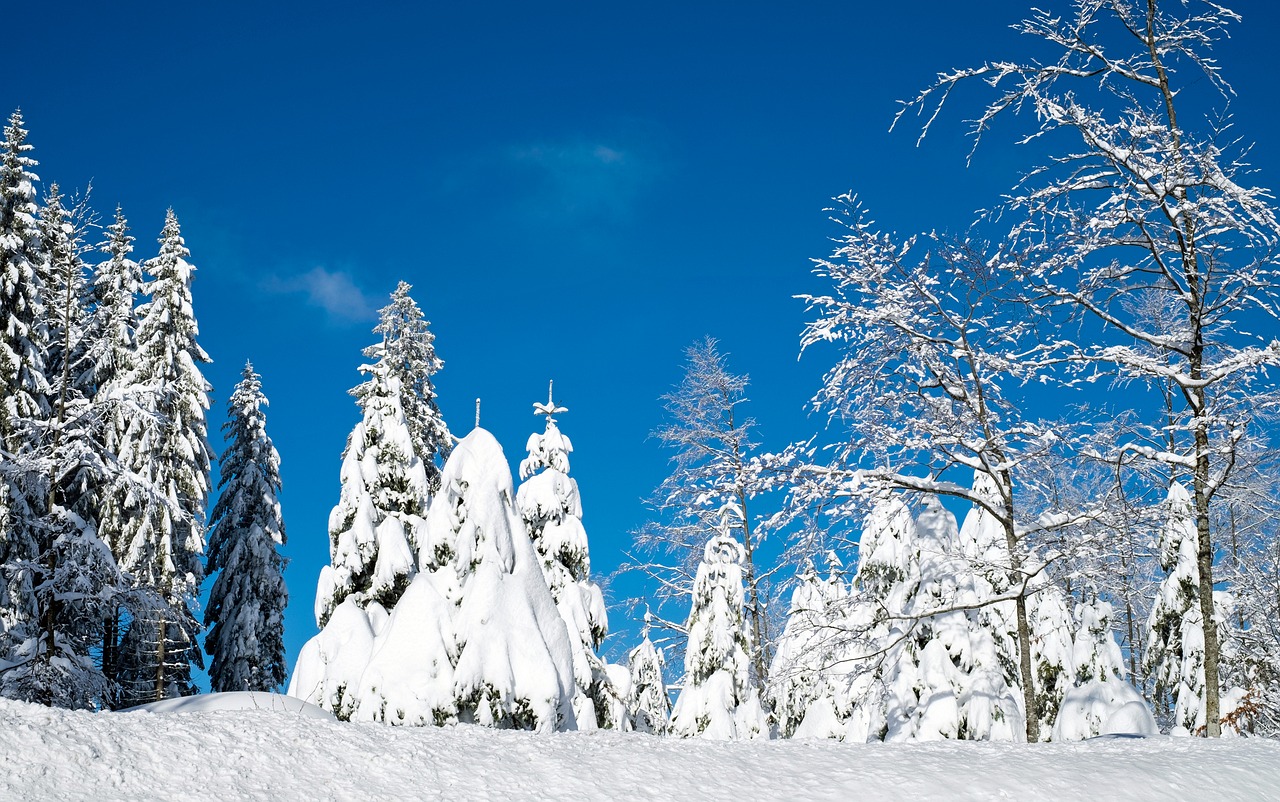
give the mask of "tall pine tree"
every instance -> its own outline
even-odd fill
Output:
[[[267,434],[264,407],[269,403],[261,391],[260,378],[248,362],[228,405],[228,420],[223,427],[228,445],[220,459],[221,493],[211,515],[207,571],[219,573],[210,593],[204,621],[210,628],[204,646],[211,657],[210,676],[212,691],[273,691],[283,683],[287,672],[284,660],[283,613],[288,597],[282,574],[284,562],[276,548],[285,544],[285,534],[278,497],[280,487],[279,456]]]
[[[192,306],[190,287],[194,270],[174,212],[169,209],[159,241],[160,253],[144,265],[152,278],[146,289],[152,298],[138,310],[141,318],[136,335],[138,362],[126,380],[146,414],[133,416],[121,445],[120,459],[133,474],[144,478],[156,496],[135,493],[119,543],[118,561],[140,587],[154,591],[161,602],[148,609],[137,609],[120,648],[126,702],[194,693],[190,665],[203,663],[196,641],[199,625],[190,607],[203,576],[204,510],[209,487],[210,459],[206,420],[209,386],[198,366],[211,361],[197,342],[198,328]]]

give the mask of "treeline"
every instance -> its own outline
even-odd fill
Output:
[[[116,708],[195,691],[191,668],[204,666],[194,603],[206,575],[217,573],[206,615],[213,686],[220,690],[268,689],[284,682],[281,611],[286,599],[276,547],[285,539],[278,504],[278,458],[266,435],[259,381],[249,365],[231,398],[219,502],[214,509],[206,564],[206,517],[212,453],[206,430],[209,386],[199,367],[211,360],[199,345],[190,289],[193,270],[174,211],[167,212],[156,256],[140,263],[132,258],[135,242],[121,209],[103,229],[86,195],[66,197],[54,182],[38,201],[36,164],[21,113],[14,111],[5,128],[0,168],[0,695],[67,707]]]

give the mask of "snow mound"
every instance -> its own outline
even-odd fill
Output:
[[[329,712],[319,707],[292,696],[262,692],[237,691],[167,699],[127,709],[124,713],[145,712],[160,714],[183,713],[235,712],[261,710],[293,714],[313,718],[336,720]]]

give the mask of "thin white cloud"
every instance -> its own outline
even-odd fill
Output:
[[[284,277],[269,277],[264,288],[273,293],[303,295],[309,304],[322,310],[332,317],[347,321],[366,320],[374,316],[376,306],[367,294],[359,287],[348,273],[341,271],[330,271],[323,267],[318,266],[303,274]]]
[[[526,181],[517,181],[516,186],[526,211],[541,219],[559,219],[565,222],[626,219],[631,216],[635,203],[658,173],[658,160],[638,147],[584,140],[574,140],[569,142],[533,144],[510,148],[507,154],[510,163],[526,170]]]

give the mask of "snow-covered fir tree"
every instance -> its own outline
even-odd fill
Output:
[[[821,578],[810,561],[799,574],[782,634],[778,639],[769,673],[773,717],[780,737],[837,737],[842,728],[841,712],[846,712],[846,698],[841,692],[854,668],[839,659],[846,651],[845,630],[832,619],[848,614],[847,589],[839,573],[840,564],[833,552],[827,556],[832,570],[826,579]]]
[[[398,381],[400,402],[416,455],[421,462],[432,493],[438,487],[440,466],[452,450],[453,439],[438,407],[432,376],[444,366],[434,350],[434,336],[420,308],[410,295],[411,285],[401,280],[391,295],[391,302],[380,310],[380,320],[373,333],[382,334],[382,341],[365,348],[364,356],[383,366]]]
[[[1191,496],[1183,485],[1175,481],[1170,486],[1166,501],[1166,521],[1160,533],[1159,544],[1161,567],[1168,573],[1158,587],[1148,622],[1147,669],[1154,682],[1153,695],[1157,708],[1168,715],[1172,726],[1194,733],[1206,729],[1204,625],[1199,602],[1198,539]],[[1228,596],[1215,591],[1214,605],[1220,642],[1226,644],[1230,617],[1222,609],[1229,605]],[[1225,719],[1233,710],[1233,693],[1223,688],[1221,712]]]
[[[629,681],[626,702],[630,726],[633,731],[664,736],[670,729],[671,704],[664,678],[665,660],[662,650],[654,645],[649,636],[652,615],[646,611],[641,643],[628,653]]]
[[[34,183],[39,179],[31,170],[38,162],[28,154],[34,148],[26,141],[28,134],[20,111],[14,111],[4,129],[3,150],[0,154],[0,278],[0,382],[0,440],[7,451],[17,452],[24,435],[18,432],[18,419],[46,417],[49,412],[45,356],[47,349],[47,330],[40,277],[46,258],[37,217]]]
[[[532,434],[527,443],[528,457],[521,462],[520,475],[523,481],[517,493],[516,504],[537,550],[547,583],[567,628],[573,650],[573,666],[576,685],[574,708],[579,728],[608,727],[612,724],[609,714],[617,693],[597,652],[607,632],[607,617],[601,589],[591,578],[587,536],[581,521],[582,509],[577,482],[568,475],[572,442],[558,429],[554,415],[569,411],[555,404],[549,387],[547,403],[534,403],[535,413],[545,417],[545,432]]]
[[[340,500],[330,513],[329,526],[331,563],[320,573],[316,599],[316,621],[322,628],[338,605],[351,596],[362,609],[373,603],[387,611],[397,603],[417,570],[417,551],[429,499],[429,482],[423,461],[417,456],[403,407],[400,381],[384,362],[360,366],[368,380],[352,391],[364,416],[348,438],[342,464]]]
[[[687,625],[688,643],[686,651],[684,683],[673,710],[672,732],[683,737],[701,737],[728,740],[768,737],[770,731],[751,673],[751,627],[744,615],[743,547],[733,536],[735,516],[742,515],[731,504],[721,510],[720,532],[708,541],[693,585],[692,606]]]
[[[455,635],[459,653],[453,680],[460,720],[491,726],[541,730],[577,727],[572,704],[575,691],[572,639],[550,593],[539,556],[514,505],[514,493],[507,461],[497,441],[485,430],[477,428],[457,444],[442,474],[441,489],[427,521],[432,541],[453,540],[458,578]]]
[[[86,242],[89,227],[96,225],[95,216],[88,205],[88,196],[64,198],[56,182],[49,186],[41,213],[40,225],[45,255],[41,277],[49,343],[46,358],[46,370],[51,387],[51,406],[66,402],[69,393],[87,397],[79,369],[87,346],[86,307],[91,301],[87,292],[87,266],[83,255],[90,249]]]
[[[1008,633],[1011,611],[992,601],[996,591],[977,570],[968,554],[987,552],[995,541],[999,525],[975,505],[959,530],[953,516],[933,497],[926,497],[926,510],[909,531],[904,542],[916,544],[900,552],[906,557],[896,572],[876,572],[903,577],[890,586],[880,588],[894,623],[888,636],[892,651],[885,661],[886,740],[1021,740],[1026,735],[1019,699],[1016,648]]]
[[[175,213],[169,209],[159,240],[160,253],[144,265],[152,280],[145,287],[151,299],[139,308],[136,367],[125,379],[142,414],[133,414],[120,445],[119,459],[134,475],[144,478],[154,497],[141,488],[131,497],[117,542],[112,544],[120,564],[141,588],[153,590],[160,597],[145,610],[136,610],[120,648],[125,702],[193,693],[190,665],[203,663],[196,639],[200,626],[190,607],[203,577],[205,506],[209,485],[211,451],[207,437],[208,384],[198,366],[211,360],[197,342],[198,330],[190,292],[193,270]]]
[[[287,674],[283,636],[283,613],[288,597],[282,574],[284,562],[277,549],[286,542],[278,495],[280,490],[279,456],[266,431],[265,407],[268,403],[261,389],[261,380],[247,362],[240,383],[235,387],[228,405],[228,419],[223,428],[228,445],[219,461],[221,493],[211,513],[207,572],[217,572],[205,612],[205,624],[210,627],[204,645],[212,660],[209,672],[212,691],[271,691],[281,687]]]
[[[136,333],[138,324],[137,299],[142,283],[142,268],[132,257],[134,238],[129,232],[128,224],[121,208],[117,207],[113,221],[106,229],[106,238],[100,247],[107,257],[94,266],[90,290],[91,304],[86,325],[86,352],[80,366],[82,374],[76,383],[91,388],[103,397],[119,388],[121,380],[133,373],[137,366]]]
[[[575,688],[570,640],[545,579],[541,563],[515,506],[510,470],[500,447],[487,431],[477,428],[454,448],[441,473],[441,485],[427,515],[416,574],[390,611],[374,600],[362,605],[350,594],[334,607],[320,633],[303,648],[290,684],[290,693],[330,709],[341,717],[413,725],[471,722],[488,726],[546,731],[576,727],[572,704]]]

